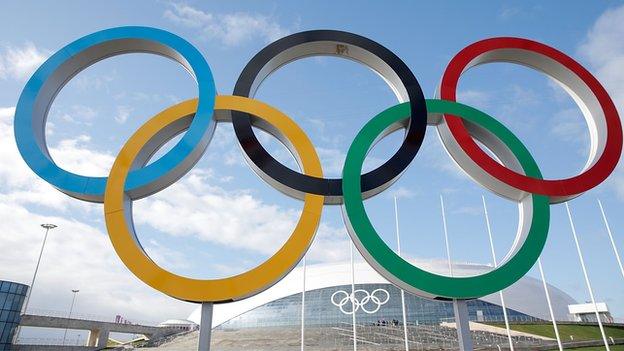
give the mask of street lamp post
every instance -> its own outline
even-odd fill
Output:
[[[68,317],[68,319],[71,319],[71,314],[72,316],[73,309],[75,302],[76,296],[79,291],[78,289],[74,290],[72,289],[73,296],[72,301],[69,312]],[[65,328],[63,339],[63,343],[62,341],[63,346],[65,345],[68,328]]]
[[[40,225],[45,229],[45,233],[43,241],[41,247],[35,270],[33,276],[26,298],[22,311],[22,314],[26,314],[32,292],[40,264],[45,245],[47,240],[48,234],[51,229],[57,228],[55,224],[45,223]],[[15,338],[14,340],[16,344],[19,337],[22,328],[18,328],[17,332],[15,334]]]
[[[41,224],[41,227],[45,228],[45,233],[41,248],[36,266],[34,273],[29,290],[24,306],[23,311],[24,315],[27,311],[27,310],[34,285],[42,257],[48,234],[51,229],[57,228],[57,226],[53,224]]]

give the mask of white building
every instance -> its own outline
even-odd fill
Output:
[[[596,313],[598,313],[602,322],[609,323],[613,323],[614,320],[609,311],[607,304],[602,302],[594,304],[593,303],[573,304],[568,306],[569,313],[573,316],[574,320],[580,322],[586,322],[595,323],[597,322]]]

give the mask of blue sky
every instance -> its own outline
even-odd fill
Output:
[[[71,289],[81,288],[77,311],[84,314],[123,314],[132,320],[156,320],[186,316],[195,306],[168,298],[142,284],[125,269],[113,251],[105,231],[101,206],[68,198],[34,176],[17,154],[12,135],[12,109],[28,76],[50,54],[79,37],[101,29],[125,25],[145,25],[166,29],[183,37],[199,48],[212,68],[219,94],[229,94],[246,62],[269,42],[292,32],[314,29],[340,29],[366,36],[394,51],[412,69],[427,97],[431,98],[448,62],[463,46],[493,36],[518,36],[541,41],[573,56],[600,79],[620,109],[624,100],[624,75],[619,68],[624,62],[624,6],[618,2],[402,2],[391,5],[379,3],[315,2],[127,2],[117,1],[80,6],[74,2],[15,2],[3,4],[0,43],[0,198],[0,278],[29,282],[43,232],[37,224],[50,221],[60,225],[51,235],[31,304],[33,308],[65,310],[71,301]],[[157,263],[178,273],[196,277],[221,277],[241,272],[265,260],[286,239],[300,214],[301,204],[264,184],[244,162],[230,124],[220,124],[205,156],[191,172],[172,187],[135,204],[135,220],[141,242]],[[59,165],[82,174],[107,175],[118,150],[133,131],[154,114],[176,102],[196,96],[196,84],[178,64],[153,55],[133,54],[106,59],[81,72],[61,91],[50,111],[46,133],[51,153]],[[480,197],[487,197],[499,259],[511,246],[518,222],[517,205],[488,192],[464,175],[445,153],[434,129],[430,127],[423,147],[408,170],[392,188],[366,202],[372,222],[390,246],[395,246],[392,195],[398,195],[403,254],[413,258],[446,259],[438,196],[446,200],[452,260],[487,264],[492,263]],[[397,102],[381,78],[363,66],[335,58],[311,58],[288,64],[266,80],[255,97],[283,111],[300,124],[317,147],[326,175],[338,177],[350,142],[367,120]],[[498,118],[525,142],[548,179],[573,176],[585,165],[590,136],[580,111],[566,93],[540,73],[510,64],[492,64],[475,68],[462,76],[458,99]],[[620,274],[595,201],[602,199],[620,250],[624,250],[624,219],[620,214],[624,199],[624,171],[621,167],[602,185],[570,203],[597,300],[607,302],[616,317],[624,318],[624,279]],[[548,281],[582,302],[589,299],[563,205],[554,205],[548,242],[542,258]],[[349,243],[338,207],[326,206],[318,236],[308,255],[310,262],[334,262],[349,259]],[[370,154],[367,168],[387,159],[400,144],[400,132],[383,140]],[[260,132],[262,143],[279,159],[294,169],[296,164],[276,140]]]

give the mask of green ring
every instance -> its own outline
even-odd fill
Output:
[[[430,298],[469,299],[481,297],[501,290],[511,285],[525,275],[539,258],[548,234],[550,213],[549,202],[546,196],[531,194],[533,214],[529,231],[524,242],[515,255],[502,265],[487,273],[481,275],[465,277],[451,277],[431,273],[414,266],[395,253],[380,237],[367,216],[362,197],[360,179],[363,163],[367,154],[377,138],[394,125],[410,117],[409,103],[402,103],[394,106],[380,113],[367,123],[357,135],[348,151],[343,172],[343,189],[344,199],[343,216],[351,238],[362,255],[386,279],[410,292]],[[507,128],[490,116],[474,108],[456,102],[441,100],[427,99],[428,114],[452,114],[485,129],[500,139],[509,149],[517,159],[526,175],[541,179],[542,175],[535,161],[521,141]]]

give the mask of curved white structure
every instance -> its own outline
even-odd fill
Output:
[[[302,288],[303,270],[298,266],[288,275],[268,290],[247,299],[236,302],[214,305],[213,328],[218,326],[239,315],[268,303],[291,295],[300,293]],[[541,281],[526,275],[516,283],[503,291],[507,308],[541,319],[550,320],[546,299]],[[325,264],[307,265],[306,270],[306,291],[351,284],[351,267],[349,263],[339,263],[335,264]],[[549,291],[552,302],[555,318],[559,320],[572,320],[568,310],[568,305],[577,303],[574,299],[556,287],[549,285]],[[389,283],[376,272],[365,262],[356,262],[355,267],[355,284],[382,283]],[[453,263],[454,276],[465,276],[479,274],[489,271],[493,267],[485,265],[465,263]],[[448,273],[448,262],[441,260],[409,260],[414,264],[435,273],[444,274]],[[496,305],[500,305],[499,294],[491,294],[480,299]],[[200,325],[200,308],[197,308],[187,319]]]
[[[189,320],[175,319],[170,319],[158,324],[158,327],[176,327],[187,328],[192,329],[198,325],[198,324],[194,322]]]

